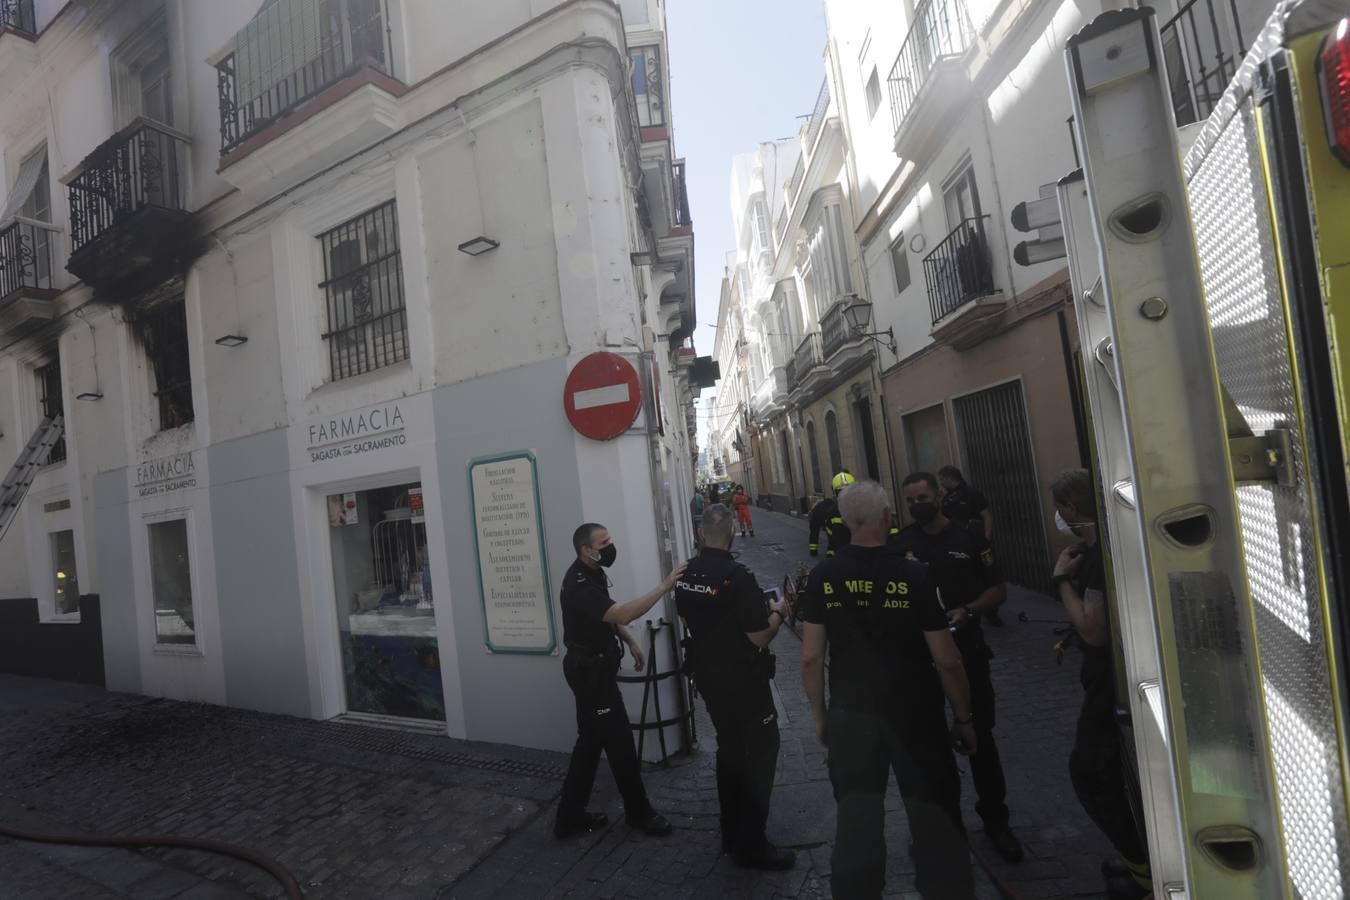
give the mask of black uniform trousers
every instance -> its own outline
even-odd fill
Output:
[[[1087,691],[1077,724],[1075,742],[1069,760],[1071,783],[1083,809],[1126,860],[1137,865],[1148,863],[1148,851],[1128,797],[1124,754],[1121,745],[1122,736],[1115,720],[1115,699],[1113,683],[1108,679],[1101,683],[1086,685]]]
[[[992,653],[981,634],[959,637],[958,641],[969,684],[972,711],[977,740],[977,752],[968,758],[977,798],[976,811],[984,823],[987,831],[1000,831],[1009,828],[1009,811],[1006,802],[1007,787],[999,753],[993,734],[996,716],[995,696],[990,666]]]
[[[641,780],[640,767],[625,706],[616,681],[618,660],[569,651],[563,659],[564,676],[575,696],[578,734],[571,756],[559,803],[558,821],[571,824],[579,820],[589,801],[601,753],[605,754],[623,800],[626,814],[632,818],[647,815],[652,809]]]
[[[884,841],[884,801],[889,778],[894,772],[906,811],[915,847],[917,886],[925,900],[973,900],[974,891],[968,844],[959,814],[960,780],[952,750],[940,691],[920,709],[905,710],[893,715],[832,707],[827,716],[828,768],[837,807],[837,825],[832,861],[831,887],[834,897],[867,900],[882,897],[887,850]]]
[[[699,692],[704,698],[716,732],[716,775],[724,850],[738,854],[749,854],[761,850],[767,843],[765,831],[780,744],[777,716],[768,680],[762,672],[751,666],[698,668],[694,679]]]

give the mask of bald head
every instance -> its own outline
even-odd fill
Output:
[[[853,543],[865,546],[875,546],[885,542],[889,529],[890,501],[885,491],[876,481],[862,480],[849,485],[841,493],[838,500],[839,511],[852,533]]]

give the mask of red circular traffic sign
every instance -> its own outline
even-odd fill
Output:
[[[625,432],[635,421],[642,400],[638,372],[625,358],[614,353],[596,352],[586,356],[573,367],[566,380],[564,390],[564,404],[567,417],[575,429],[584,436],[599,441],[610,440]]]

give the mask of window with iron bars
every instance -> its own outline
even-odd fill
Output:
[[[328,346],[331,379],[335,381],[381,368],[408,359],[408,331],[395,200],[391,200],[318,236],[323,256],[324,278],[319,287],[325,292],[327,328],[322,337]]]
[[[158,430],[170,430],[194,421],[185,306],[182,299],[159,304],[139,314],[136,321],[137,330],[151,365],[154,381],[153,395],[158,403]]]
[[[53,419],[64,415],[60,366],[58,358],[35,369],[34,374],[37,382],[39,406],[44,419]],[[51,448],[46,461],[48,465],[64,461],[67,457],[67,447],[64,434]]]

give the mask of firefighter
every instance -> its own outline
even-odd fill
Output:
[[[809,538],[808,549],[811,556],[818,556],[819,547],[818,540],[820,533],[824,530],[827,545],[826,556],[833,556],[841,548],[848,545],[850,541],[849,529],[840,514],[835,497],[847,486],[855,482],[854,476],[846,469],[841,469],[832,479],[831,485],[834,496],[824,498],[815,504],[809,515]]]
[[[767,612],[764,594],[753,575],[730,554],[735,528],[732,511],[720,503],[705,508],[701,532],[702,552],[692,560],[675,586],[677,610],[689,629],[686,660],[699,694],[704,698],[717,735],[716,775],[723,849],[742,867],[773,870],[791,869],[796,855],[769,844],[765,832],[780,743],[778,721],[770,687],[774,658],[767,648],[786,618],[786,605],[780,597]]]
[[[1124,865],[1103,864],[1110,897],[1124,900],[1147,896],[1152,887],[1147,845],[1132,811],[1126,780],[1126,765],[1116,718],[1117,694],[1109,617],[1106,605],[1106,575],[1097,524],[1095,495],[1090,474],[1084,469],[1065,470],[1052,481],[1051,492],[1056,508],[1055,522],[1061,532],[1078,540],[1060,554],[1051,580],[1056,598],[1062,602],[1076,632],[1083,655],[1080,678],[1084,693],[1069,763],[1071,781],[1081,805],[1122,856]]]
[[[628,824],[652,835],[670,834],[671,824],[652,807],[643,785],[627,712],[616,679],[622,655],[620,638],[632,651],[636,669],[641,672],[643,661],[640,648],[625,626],[648,612],[673,586],[686,567],[682,564],[651,592],[623,603],[615,603],[609,596],[609,582],[604,570],[614,564],[618,552],[605,526],[588,522],[574,530],[573,544],[577,557],[564,576],[561,599],[565,652],[562,671],[575,696],[578,734],[561,793],[554,830],[559,839],[606,826],[607,816],[586,810],[602,750],[606,756],[624,802]]]
[[[1023,848],[1010,829],[1006,782],[993,732],[995,720],[995,694],[989,665],[993,655],[984,637],[980,621],[1006,601],[1007,587],[979,522],[949,520],[940,506],[938,480],[929,472],[915,472],[903,479],[901,490],[914,522],[892,538],[892,545],[899,554],[927,565],[929,576],[939,594],[962,657],[969,683],[979,750],[970,756],[970,767],[978,799],[975,809],[984,822],[986,834],[1000,855],[1011,864],[1023,860]]]
[[[743,485],[736,485],[733,489],[732,503],[734,507],[741,534],[744,538],[748,528],[749,536],[754,536],[754,529],[750,509],[750,500]]]
[[[952,748],[968,754],[978,751],[965,672],[944,613],[921,565],[894,554],[887,544],[892,521],[889,499],[879,484],[866,480],[845,488],[838,502],[851,533],[851,542],[810,574],[800,615],[805,624],[802,648],[803,684],[814,714],[818,737],[828,749],[828,770],[838,809],[831,872],[833,897],[876,898],[882,895],[887,855],[883,836],[885,795],[891,771],[895,774],[914,838],[918,889],[927,900],[967,900],[974,897],[968,845],[960,820],[960,783]],[[956,718],[949,733],[943,704],[944,692]],[[829,701],[826,705],[826,650],[829,654]]]

